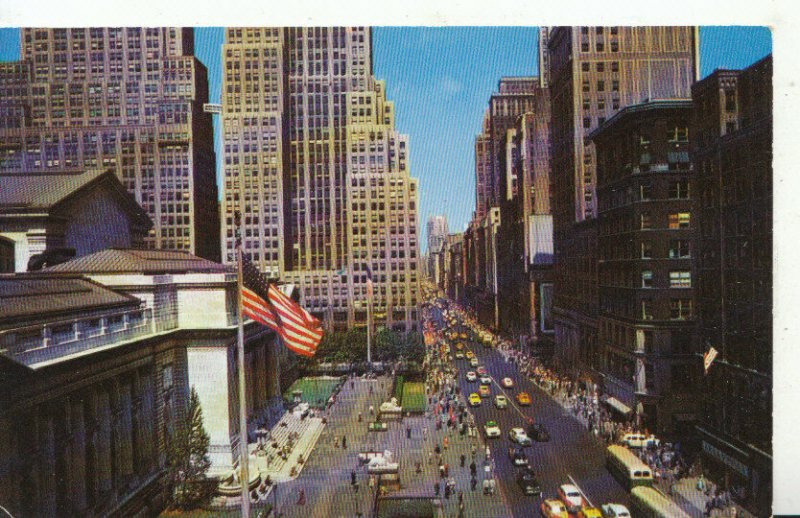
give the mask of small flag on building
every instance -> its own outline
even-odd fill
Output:
[[[243,258],[242,265],[242,308],[243,314],[260,323],[274,330],[282,340],[285,346],[297,354],[309,357],[313,356],[322,337],[323,333],[320,322],[290,298],[281,292],[275,285],[271,284],[259,269],[247,260]]]
[[[707,374],[711,365],[717,356],[718,352],[714,347],[710,347],[708,351],[703,355],[704,361],[704,373]]]

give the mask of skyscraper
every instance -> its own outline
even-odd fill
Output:
[[[384,83],[372,77],[371,34],[370,28],[228,28],[223,49],[223,84],[222,113],[224,146],[223,223],[222,245],[224,260],[232,261],[234,246],[233,214],[242,210],[244,251],[268,274],[299,285],[303,304],[330,326],[342,328],[366,321],[366,274],[368,265],[373,273],[376,322],[409,330],[416,325],[418,243],[416,213],[416,181],[408,175],[408,139],[394,130],[394,105],[386,99]]]
[[[552,200],[556,270],[554,293],[554,309],[556,352],[573,360],[580,358],[586,363],[594,362],[600,357],[596,347],[596,318],[598,303],[597,280],[597,243],[595,187],[595,146],[585,137],[623,107],[653,99],[689,98],[691,84],[696,80],[698,68],[698,37],[696,27],[552,27],[539,34],[546,37],[550,64],[547,78],[551,93],[552,122],[551,127]]]
[[[202,110],[208,99],[207,68],[194,57],[193,29],[173,28],[27,28],[21,30],[21,62],[0,63],[0,173],[78,172],[95,167],[113,169],[155,223],[144,244],[148,247],[184,250],[215,261],[219,258],[219,219],[211,117]]]

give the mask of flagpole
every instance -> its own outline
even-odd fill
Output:
[[[238,327],[238,377],[239,395],[240,467],[241,473],[240,477],[242,502],[241,515],[246,518],[250,518],[249,480],[247,418],[245,368],[245,355],[244,340],[242,294],[243,275],[240,225],[241,219],[240,211],[236,211],[235,216],[236,248],[237,258],[237,279]]]
[[[371,371],[372,369],[371,352],[371,343],[372,321],[372,312],[373,288],[368,291],[367,312],[368,321],[367,322],[367,358],[368,370]]]

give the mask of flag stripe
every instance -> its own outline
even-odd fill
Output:
[[[244,260],[242,265],[243,269],[243,286],[241,286],[242,308],[243,314],[262,324],[275,330],[283,343],[288,349],[299,355],[310,357],[314,355],[323,335],[323,331],[320,322],[312,315],[289,297],[284,294],[274,285],[269,283],[266,277],[250,261]]]

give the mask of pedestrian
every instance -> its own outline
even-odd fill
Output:
[[[347,443],[346,438],[346,436],[343,436],[342,439],[342,448],[345,449],[347,448],[346,443]]]
[[[471,491],[475,492],[477,485],[477,479],[474,473],[473,473],[471,477],[470,485],[471,489]]]
[[[434,492],[435,496],[439,496],[440,490],[440,485],[439,481],[436,481],[434,484]]]
[[[474,461],[470,463],[470,470],[471,474],[473,477],[475,476],[477,471],[477,467]]]
[[[369,481],[369,488],[371,492],[374,489],[376,481],[374,476],[370,476]]]
[[[305,505],[305,494],[304,489],[300,488],[297,503],[297,505]]]
[[[410,439],[411,437],[411,428],[409,427],[406,428],[406,433],[407,439]]]
[[[460,456],[460,466],[463,468],[465,466],[465,462],[466,458],[465,454],[462,453]]]

